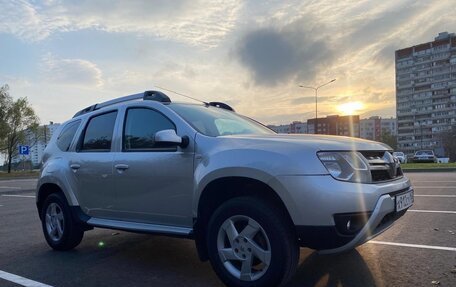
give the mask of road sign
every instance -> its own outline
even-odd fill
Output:
[[[29,146],[25,146],[21,145],[19,147],[19,154],[24,155],[29,155],[29,151],[30,147]]]

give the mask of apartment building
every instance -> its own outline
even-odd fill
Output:
[[[307,123],[298,121],[295,121],[290,124],[280,125],[268,125],[269,128],[280,134],[291,134],[289,133],[296,134],[303,134],[307,133]]]
[[[51,138],[60,125],[61,124],[51,122],[47,125],[43,125],[39,127],[39,134],[31,133],[26,131],[25,141],[19,145],[28,145],[30,148],[29,155],[17,155],[12,159],[12,163],[16,164],[22,161],[31,161],[32,166],[35,167],[40,165],[44,151]]]
[[[440,140],[440,134],[450,129],[456,125],[456,37],[454,33],[442,32],[433,41],[398,50],[395,53],[396,83],[396,105],[397,119],[398,149],[409,154],[421,149],[433,149],[437,155],[445,155]]]
[[[310,119],[307,120],[307,129],[308,133],[313,134],[317,133],[318,134],[338,135],[343,136],[360,137],[360,122],[359,115],[350,115],[346,116],[332,115],[324,118]]]
[[[391,135],[397,135],[397,122],[395,118],[382,118],[378,116],[373,116],[366,119],[361,119],[359,125],[360,123],[360,137],[366,139],[377,141],[381,141],[382,137],[382,134],[387,133]]]

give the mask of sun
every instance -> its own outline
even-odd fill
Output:
[[[364,109],[364,104],[361,102],[357,101],[355,102],[348,102],[337,106],[337,110],[344,115],[353,115]]]

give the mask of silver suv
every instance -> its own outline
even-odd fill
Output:
[[[37,189],[37,205],[46,241],[53,249],[66,250],[74,248],[81,242],[84,232],[96,227],[189,238],[194,239],[200,260],[210,260],[215,271],[224,283],[231,286],[276,286],[284,284],[293,276],[299,257],[299,247],[309,247],[324,253],[332,253],[350,250],[374,237],[388,228],[413,204],[413,190],[408,179],[403,175],[398,161],[391,155],[392,149],[381,143],[353,138],[318,135],[279,135],[257,122],[234,112],[228,105],[217,102],[198,104],[174,103],[163,93],[155,91],[141,93],[94,105],[79,112],[57,131],[45,151],[42,170]]]

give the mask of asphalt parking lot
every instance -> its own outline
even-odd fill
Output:
[[[187,240],[99,229],[87,232],[82,242],[75,250],[68,252],[57,252],[50,249],[44,240],[36,209],[33,189],[36,183],[35,179],[0,180],[0,286],[155,286],[222,286],[208,262],[201,263],[198,259],[193,241]],[[407,173],[415,188],[415,203],[410,209],[394,226],[378,237],[348,253],[333,255],[320,255],[309,249],[301,249],[300,266],[289,286],[456,286],[456,172],[450,173]],[[11,282],[22,282],[21,285]]]

